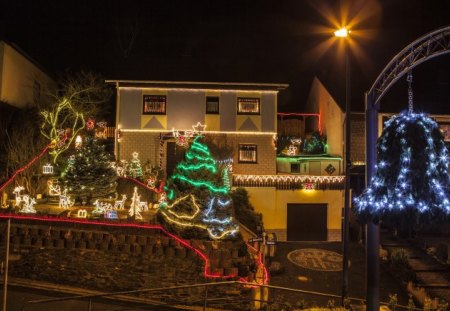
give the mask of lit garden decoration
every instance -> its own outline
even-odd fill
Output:
[[[386,122],[377,147],[378,159],[375,173],[370,185],[359,198],[355,199],[355,203],[359,212],[379,216],[388,211],[417,210],[422,213],[427,212],[434,214],[441,211],[450,215],[450,203],[449,199],[450,179],[448,172],[449,159],[448,152],[442,135],[436,122],[424,114],[413,113],[411,108],[408,112],[403,112]]]
[[[228,167],[223,170],[218,170],[217,163],[212,157],[208,147],[200,141],[201,136],[196,136],[186,154],[186,160],[178,164],[172,176],[168,179],[165,188],[167,198],[162,194],[160,201],[160,208],[159,212],[167,223],[184,230],[195,228],[200,229],[207,232],[208,236],[213,239],[220,239],[227,238],[234,235],[238,232],[238,226],[233,217],[233,204],[229,195],[230,183],[229,185]]]

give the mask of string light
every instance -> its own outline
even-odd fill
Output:
[[[267,183],[328,183],[340,183],[345,180],[345,176],[328,176],[298,175],[246,175],[234,174],[233,176],[235,182],[246,183],[246,182]]]
[[[167,211],[169,213],[177,218],[182,219],[192,220],[193,219],[197,216],[200,211],[200,207],[198,206],[194,195],[187,195],[183,197],[178,199],[171,204],[166,206],[165,208]],[[179,215],[179,214],[173,212],[172,210],[175,206],[189,198],[190,199],[191,199],[192,204],[195,208],[194,212],[190,215],[183,214]]]
[[[51,164],[48,163],[43,166],[42,171],[44,175],[49,175],[53,174],[54,168]]]
[[[39,159],[44,155],[46,154],[50,147],[51,148],[55,145],[52,143],[44,147],[42,151],[27,164],[24,166],[16,170],[12,176],[2,185],[0,187],[0,192],[1,192],[15,179],[17,175],[26,170],[32,165]]]
[[[78,224],[90,226],[100,226],[122,228],[134,228],[148,230],[158,230],[184,247],[192,251],[203,260],[204,264],[203,274],[207,278],[220,278],[225,279],[238,277],[235,274],[224,276],[217,273],[212,273],[210,267],[210,261],[206,254],[200,250],[194,247],[187,241],[169,232],[159,225],[141,224],[131,223],[131,224],[94,221],[86,219],[78,219],[56,218],[49,216],[42,217],[36,216],[14,215],[8,215],[0,214],[0,219],[13,219],[30,221],[34,221],[56,223],[63,223]],[[258,265],[263,266],[260,254],[258,257]],[[247,244],[248,247],[257,253],[256,249]],[[264,269],[265,280],[267,281],[267,271]]]
[[[71,144],[77,135],[85,126],[85,120],[83,114],[75,110],[69,99],[63,98],[55,107],[53,111],[43,111],[40,113],[44,118],[44,122],[41,127],[41,134],[51,142],[55,147],[50,153],[53,157],[53,161],[55,164],[59,155],[68,149]],[[73,124],[70,130],[71,136],[67,137],[67,131],[63,130],[65,134],[61,137],[60,133],[58,130],[59,123],[61,119],[69,119]]]
[[[380,138],[378,147],[379,161],[376,167],[376,171],[369,186],[359,198],[355,198],[355,205],[360,212],[367,212],[371,214],[379,214],[392,210],[403,210],[407,208],[413,208],[421,212],[433,210],[439,210],[449,214],[450,210],[449,198],[450,182],[448,171],[448,151],[437,123],[426,115],[409,112],[403,112],[399,115],[393,117],[385,123],[385,128]]]

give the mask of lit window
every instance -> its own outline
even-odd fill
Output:
[[[237,108],[238,114],[260,114],[260,99],[258,98],[250,98],[238,97],[237,100]]]
[[[166,114],[166,96],[164,95],[143,95],[143,114]]]
[[[218,114],[219,112],[219,97],[215,97],[207,96],[206,99],[206,114]]]
[[[257,145],[249,144],[240,144],[239,147],[239,159],[238,159],[240,163],[257,163]]]

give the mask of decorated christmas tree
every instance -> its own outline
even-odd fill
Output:
[[[111,158],[110,154],[105,151],[103,146],[95,137],[93,130],[87,130],[81,145],[67,161],[66,166],[61,175],[61,179],[68,191],[68,193],[78,201],[82,201],[89,203],[92,198],[103,198],[115,196],[116,185],[117,176],[115,171],[111,166],[110,162]]]
[[[366,213],[374,216],[380,216],[389,211],[407,211],[428,212],[432,214],[443,213],[450,214],[450,178],[448,173],[449,163],[448,151],[438,125],[434,120],[423,114],[419,114],[409,111],[392,118],[387,122],[378,143],[377,150],[378,155],[376,172],[369,186],[360,197],[355,199],[356,206],[360,213]]]
[[[167,224],[171,226],[174,230],[179,229],[182,231],[195,228],[207,233],[212,239],[220,239],[234,235],[238,230],[237,222],[233,218],[233,206],[232,201],[229,195],[229,184],[224,183],[223,173],[217,167],[216,161],[211,156],[211,154],[207,146],[201,142],[201,136],[197,136],[190,147],[186,154],[186,160],[178,164],[174,171],[173,175],[168,179],[165,189],[168,202],[161,206],[160,213]],[[179,233],[183,236],[183,231]]]
[[[137,152],[133,152],[132,157],[134,158],[132,158],[128,167],[128,175],[134,178],[138,178],[143,176],[143,170],[140,159],[139,160],[139,155]]]

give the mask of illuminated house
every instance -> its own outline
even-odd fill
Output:
[[[313,121],[312,126],[320,130],[317,122],[321,119],[321,133],[329,135],[333,140],[328,143],[327,155],[284,154],[276,150],[277,122],[277,95],[280,90],[286,89],[288,85],[280,84],[140,81],[108,80],[116,85],[117,97],[115,154],[118,160],[130,160],[134,151],[138,152],[140,159],[162,167],[168,175],[184,156],[181,137],[188,136],[191,131],[198,130],[232,147],[233,173],[232,179],[234,187],[245,187],[256,210],[262,213],[267,232],[276,232],[279,240],[340,240],[340,222],[343,203],[342,148],[342,113],[334,101],[329,103],[319,98],[326,89],[312,89],[309,104]]]
[[[305,113],[278,113],[278,131],[277,176],[254,176],[260,183],[240,182],[241,176],[234,176],[234,186],[245,186],[249,192],[251,201],[258,211],[263,212],[263,218],[265,227],[268,232],[275,232],[279,240],[341,241],[341,215],[344,202],[344,188],[343,155],[344,126],[345,115],[341,109],[319,80],[314,78],[306,106]],[[326,136],[326,143],[315,150],[308,148],[314,140],[314,134],[317,138]]]
[[[56,84],[46,71],[36,62],[27,55],[16,46],[0,40],[0,101],[3,105],[7,104],[14,107],[23,108],[37,105],[40,101],[48,99],[44,95],[46,91],[54,89]]]

